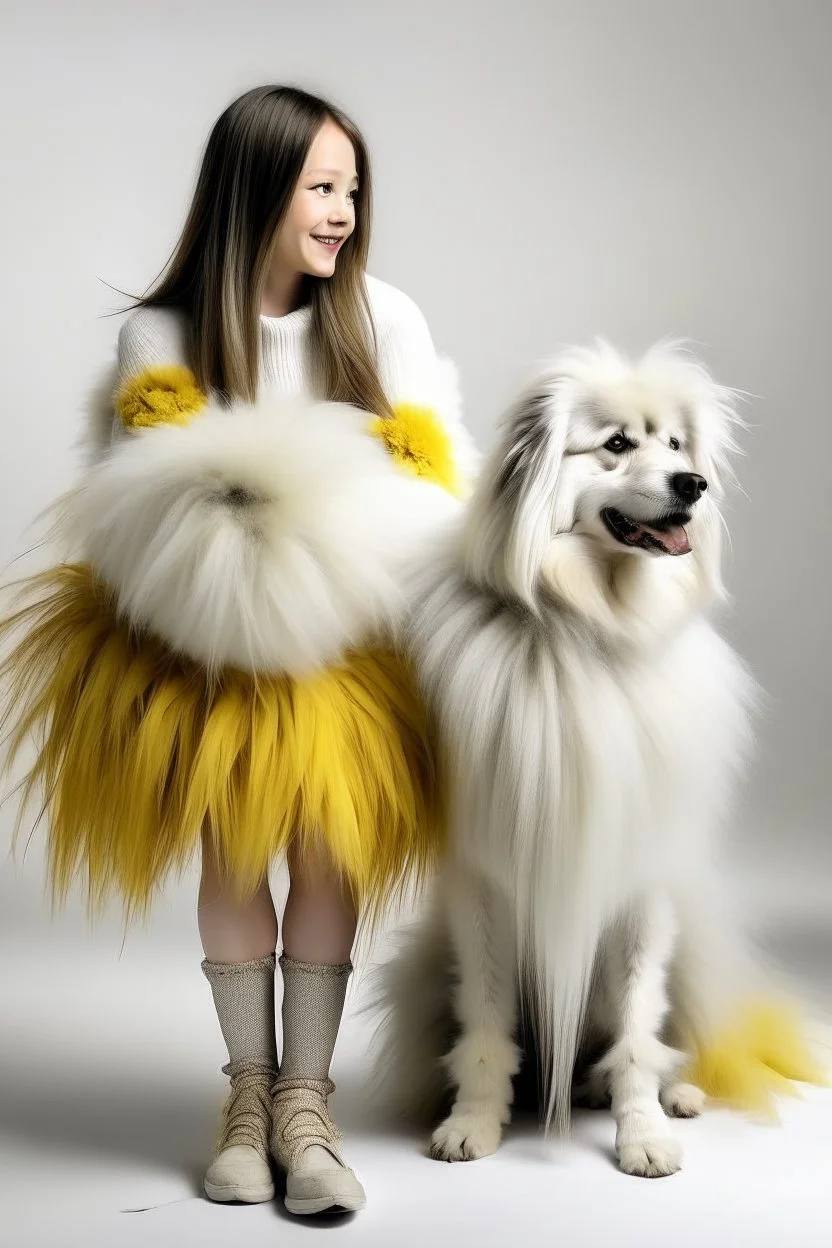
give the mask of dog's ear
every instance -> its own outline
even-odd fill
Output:
[[[697,508],[692,522],[695,532],[693,559],[699,566],[710,593],[719,598],[725,594],[721,573],[724,526],[719,506],[727,488],[737,483],[731,460],[740,453],[735,434],[746,426],[736,409],[742,393],[715,382],[707,367],[688,350],[684,342],[672,341],[657,344],[645,356],[641,368],[675,397],[681,408],[686,429],[690,459],[694,469],[708,481],[708,489]]]
[[[575,382],[556,367],[535,381],[503,418],[498,446],[487,462],[469,506],[465,535],[465,561],[468,575],[479,585],[486,585],[534,610],[543,559],[555,531],[557,480],[564,451]]]

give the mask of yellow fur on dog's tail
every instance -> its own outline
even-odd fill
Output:
[[[722,1030],[710,1036],[691,1036],[689,1042],[693,1057],[683,1078],[699,1087],[713,1100],[772,1119],[777,1119],[776,1098],[782,1095],[795,1096],[797,1082],[828,1087],[830,1081],[811,1034],[811,1024],[798,1005],[772,999],[742,1002]]]
[[[683,1078],[701,1088],[712,1100],[776,1122],[778,1097],[799,1095],[798,1084],[829,1085],[832,1072],[832,1032],[822,1019],[822,1012],[801,1001],[801,991],[791,986],[785,978],[766,966],[762,953],[750,950],[732,913],[717,904],[719,889],[710,890],[706,881],[695,905],[680,905],[678,941],[669,981],[670,1002],[669,1039],[690,1057]]]

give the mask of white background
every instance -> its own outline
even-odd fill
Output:
[[[213,119],[234,96],[260,82],[289,82],[329,96],[356,118],[371,145],[377,194],[372,272],[407,291],[423,308],[437,344],[461,365],[469,424],[487,447],[499,412],[529,368],[562,345],[602,335],[634,353],[664,334],[691,336],[721,381],[751,392],[741,477],[748,496],[733,499],[730,634],[770,694],[733,848],[740,881],[791,965],[828,984],[830,885],[829,443],[828,310],[832,280],[830,147],[832,6],[824,0],[596,0],[402,4],[309,2],[13,3],[4,5],[0,74],[3,126],[2,270],[3,438],[0,459],[0,562],[4,567],[33,540],[32,519],[75,475],[82,394],[112,350],[123,300],[103,283],[139,293],[162,267],[181,226],[202,147]],[[169,887],[148,927],[122,935],[117,912],[89,930],[77,899],[53,920],[42,899],[42,831],[24,860],[0,867],[0,1237],[13,1245],[168,1243],[187,1235],[200,1244],[298,1242],[324,1230],[286,1221],[277,1205],[246,1210],[211,1207],[196,1194],[221,1095],[221,1039],[198,964],[194,874]],[[619,1176],[610,1160],[612,1127],[604,1114],[579,1122],[575,1147],[560,1160],[546,1159],[533,1131],[515,1137],[499,1156],[472,1166],[441,1166],[420,1156],[421,1140],[383,1136],[366,1107],[366,1025],[353,1012],[346,1023],[334,1070],[350,1156],[368,1186],[369,1211],[331,1233],[376,1244],[652,1243],[824,1243],[832,1107],[822,1092],[787,1107],[787,1128],[773,1133],[721,1113],[678,1128],[688,1146],[685,1173],[651,1184]],[[14,814],[12,801],[0,811],[4,853]],[[142,1215],[118,1210],[178,1201]]]

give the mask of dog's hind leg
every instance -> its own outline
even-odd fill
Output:
[[[681,1149],[672,1132],[660,1100],[661,1088],[673,1086],[672,1076],[684,1057],[660,1041],[660,1030],[667,1010],[666,969],[673,950],[675,923],[669,902],[653,895],[633,906],[616,924],[605,941],[603,974],[607,977],[615,1017],[611,1020],[614,1044],[592,1071],[593,1082],[605,1081],[609,1091],[612,1112],[616,1122],[616,1151],[622,1171],[636,1176],[657,1177],[672,1174],[681,1167]]]
[[[508,901],[497,887],[458,867],[449,869],[445,880],[447,912],[458,973],[455,1004],[460,1036],[445,1060],[456,1092],[451,1114],[434,1130],[429,1151],[433,1157],[445,1161],[475,1160],[497,1150],[504,1126],[509,1120],[513,1092],[512,1077],[519,1069],[519,1050],[513,1038],[516,1024],[515,944]]]

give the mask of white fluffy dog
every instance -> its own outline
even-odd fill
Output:
[[[431,1098],[442,1065],[452,1085],[453,1107],[432,1135],[431,1154],[449,1161],[478,1158],[498,1148],[520,1059],[516,1038],[519,1013],[538,1053],[546,1126],[567,1126],[573,1075],[579,1055],[603,1055],[590,1068],[585,1086],[591,1099],[610,1098],[621,1169],[641,1176],[667,1175],[680,1168],[680,1152],[668,1116],[698,1113],[705,1098],[698,1088],[677,1082],[681,1058],[674,1039],[707,1027],[721,1007],[739,967],[720,967],[723,935],[710,863],[712,846],[745,753],[754,687],[739,659],[705,619],[705,610],[720,594],[721,501],[737,419],[733,396],[677,345],[659,345],[634,366],[609,347],[566,353],[508,413],[500,446],[487,464],[460,532],[428,574],[412,634],[413,654],[438,724],[451,789],[451,843],[433,912],[391,971],[397,1079],[415,1099]],[[440,1064],[436,1049],[449,1034],[453,1043]],[[442,1030],[452,1000],[456,1026]]]

